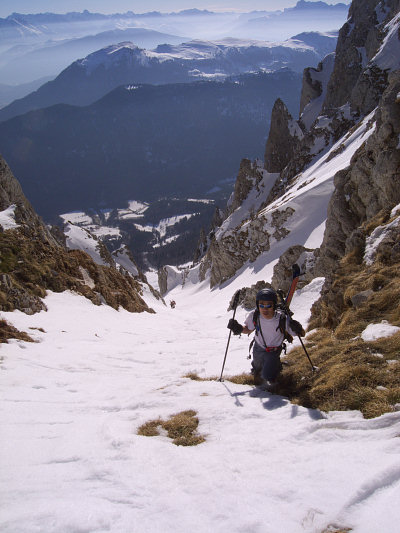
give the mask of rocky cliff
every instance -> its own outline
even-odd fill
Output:
[[[62,241],[45,226],[25,197],[19,184],[4,159],[0,157],[0,310],[9,311],[17,309],[30,314],[46,309],[43,299],[47,290],[59,292],[69,289],[83,295],[96,304],[106,303],[115,308],[121,306],[132,312],[152,311],[142,297],[145,285],[127,273],[123,274],[116,269],[96,264],[85,252],[78,250],[67,250]]]

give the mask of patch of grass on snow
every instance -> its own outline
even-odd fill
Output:
[[[229,376],[223,377],[223,381],[229,381],[236,384],[243,385],[254,385],[254,378],[252,374],[244,373],[234,376]],[[203,378],[199,376],[194,372],[191,372],[184,375],[183,377],[196,381],[219,381],[219,377],[214,376],[212,377],[207,377]]]
[[[7,343],[9,339],[17,339],[22,340],[28,342],[35,342],[27,333],[20,331],[6,321],[4,320],[0,320],[0,343]]]
[[[187,410],[173,415],[166,421],[159,419],[147,422],[138,428],[137,434],[144,436],[155,436],[160,435],[159,428],[162,427],[167,433],[169,438],[171,438],[173,443],[178,446],[194,446],[200,444],[205,441],[205,438],[197,432],[199,421],[194,410]]]

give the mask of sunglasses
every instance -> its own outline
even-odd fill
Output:
[[[273,304],[259,304],[259,307],[264,309],[264,308],[268,309],[273,307]]]

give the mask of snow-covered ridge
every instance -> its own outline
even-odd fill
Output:
[[[232,67],[236,62],[236,69],[249,69],[249,63],[254,63],[253,68],[257,70],[268,67],[275,70],[273,56],[276,52],[279,56],[279,66],[286,55],[286,60],[293,59],[293,53],[301,53],[318,54],[318,43],[313,46],[304,42],[299,38],[295,38],[280,42],[275,42],[230,38],[220,40],[208,41],[198,39],[177,45],[160,45],[153,50],[142,49],[130,42],[124,42],[112,45],[95,52],[83,59],[76,61],[77,65],[84,69],[88,75],[101,65],[107,70],[116,64],[125,62],[129,64],[134,63],[143,67],[150,67],[156,63],[175,62],[198,65],[199,63],[212,61],[221,64],[227,63],[224,68]],[[327,33],[321,34],[315,33],[324,37],[327,43],[331,41],[331,49],[334,50],[336,41],[336,35]]]

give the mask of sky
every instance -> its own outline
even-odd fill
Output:
[[[46,12],[63,13],[73,11],[82,11],[86,9],[92,12],[109,13],[132,11],[138,13],[153,11],[170,12],[193,8],[202,9],[207,9],[211,11],[231,11],[248,12],[254,10],[277,10],[294,6],[298,0],[132,0],[115,0],[111,3],[107,0],[0,0],[0,17],[6,17],[14,12],[23,13],[33,13]],[[344,3],[348,4],[350,0],[325,0],[330,4]]]

